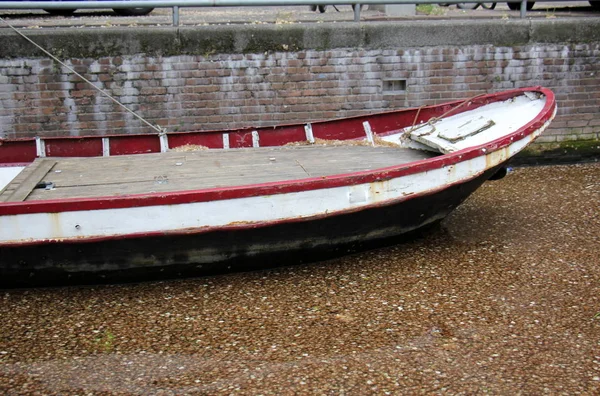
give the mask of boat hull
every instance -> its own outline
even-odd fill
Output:
[[[546,129],[557,112],[553,92],[539,86],[477,96],[465,100],[366,116],[312,123],[242,130],[162,134],[151,136],[114,136],[3,141],[0,147],[0,162],[12,167],[34,160],[0,192],[0,287],[133,281],[198,275],[292,264],[323,259],[398,238],[440,221]],[[439,155],[405,159],[405,151],[429,148]],[[219,149],[205,154],[180,154],[170,148]],[[338,139],[346,142],[334,154],[326,146],[336,147]],[[379,148],[392,144],[393,154]]]
[[[504,165],[500,164],[467,181],[449,186],[445,189],[391,204],[323,218],[252,227],[214,231],[194,234],[153,236],[134,238],[113,239],[93,242],[63,243],[51,243],[35,248],[28,246],[16,246],[0,247],[0,288],[47,285],[108,283],[160,279],[184,276],[195,276],[295,264],[338,256],[386,242],[397,242],[398,238],[440,221]]]

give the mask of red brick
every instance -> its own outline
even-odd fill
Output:
[[[240,126],[255,123],[266,125],[364,113],[412,105],[432,104],[455,98],[469,97],[488,90],[539,84],[554,88],[559,100],[559,115],[547,137],[593,135],[598,127],[600,96],[597,59],[589,44],[569,53],[569,58],[559,58],[563,47],[550,45],[538,47],[529,46],[506,48],[474,47],[464,48],[428,48],[424,49],[303,51],[294,58],[294,54],[216,54],[209,57],[210,61],[201,56],[182,56],[165,61],[144,58],[127,61],[126,57],[70,60],[79,71],[89,74],[89,65],[98,62],[100,72],[91,75],[133,107],[142,110],[146,116],[182,130]],[[64,100],[74,100],[79,121],[75,126],[81,133],[98,134],[107,132],[104,127],[118,134],[126,127],[128,131],[146,131],[145,126],[125,125],[124,114],[101,98],[77,77],[55,74],[53,63],[41,59],[37,66],[38,74],[29,74],[29,69],[15,66],[16,62],[0,64],[1,75],[11,75],[2,82],[2,89],[13,101],[5,106],[19,115],[20,124],[9,126],[8,135],[33,136],[42,131],[46,134],[59,134],[67,128]],[[381,80],[385,78],[406,78],[408,85],[408,95],[381,95]],[[240,64],[239,68],[230,68],[232,59]]]

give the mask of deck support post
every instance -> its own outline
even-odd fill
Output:
[[[103,137],[102,140],[102,156],[106,157],[110,156],[110,142],[108,137]]]
[[[222,137],[223,143],[223,149],[229,149],[230,147],[229,137],[229,133],[223,133]]]
[[[159,133],[160,148],[160,152],[162,152],[163,153],[168,151],[169,149],[168,135],[165,133],[161,133],[160,135]]]
[[[364,121],[363,123],[363,127],[365,131],[367,141],[373,146],[375,146],[374,138],[372,130],[370,125],[368,121]]]

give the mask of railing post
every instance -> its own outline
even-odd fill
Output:
[[[173,6],[173,12],[172,10],[173,16],[173,26],[175,27],[179,26],[179,7],[177,6]]]
[[[527,1],[523,0],[521,1],[520,10],[520,18],[524,19],[526,16]]]
[[[354,22],[359,22],[360,20],[360,16],[361,8],[360,4],[354,4],[353,8],[354,14]]]

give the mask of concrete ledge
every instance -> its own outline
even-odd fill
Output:
[[[577,18],[568,20],[506,20],[416,21],[361,23],[266,25],[240,25],[173,28],[169,27],[141,28],[33,30],[25,32],[33,40],[61,58],[96,58],[106,56],[145,54],[151,56],[164,56],[190,54],[202,54],[259,53],[267,51],[281,51],[324,50],[340,48],[355,48],[372,49],[418,47],[483,45],[506,46],[523,45],[531,43],[583,43],[600,41],[600,18]],[[6,28],[0,31],[0,58],[45,57],[40,51]]]
[[[577,19],[560,19],[534,20],[530,21],[531,27],[530,39],[532,42],[545,43],[554,43],[558,42],[575,43],[587,43],[596,41],[600,41],[600,18],[583,18],[579,24]]]
[[[178,30],[169,28],[152,28],[130,29],[121,28],[100,30],[88,29],[67,29],[24,31],[26,35],[39,45],[61,59],[72,58],[97,58],[107,56],[128,55],[132,54],[145,53],[156,55],[177,55],[180,48]],[[3,29],[0,33],[0,58],[47,57],[44,53],[20,37],[10,29]]]

